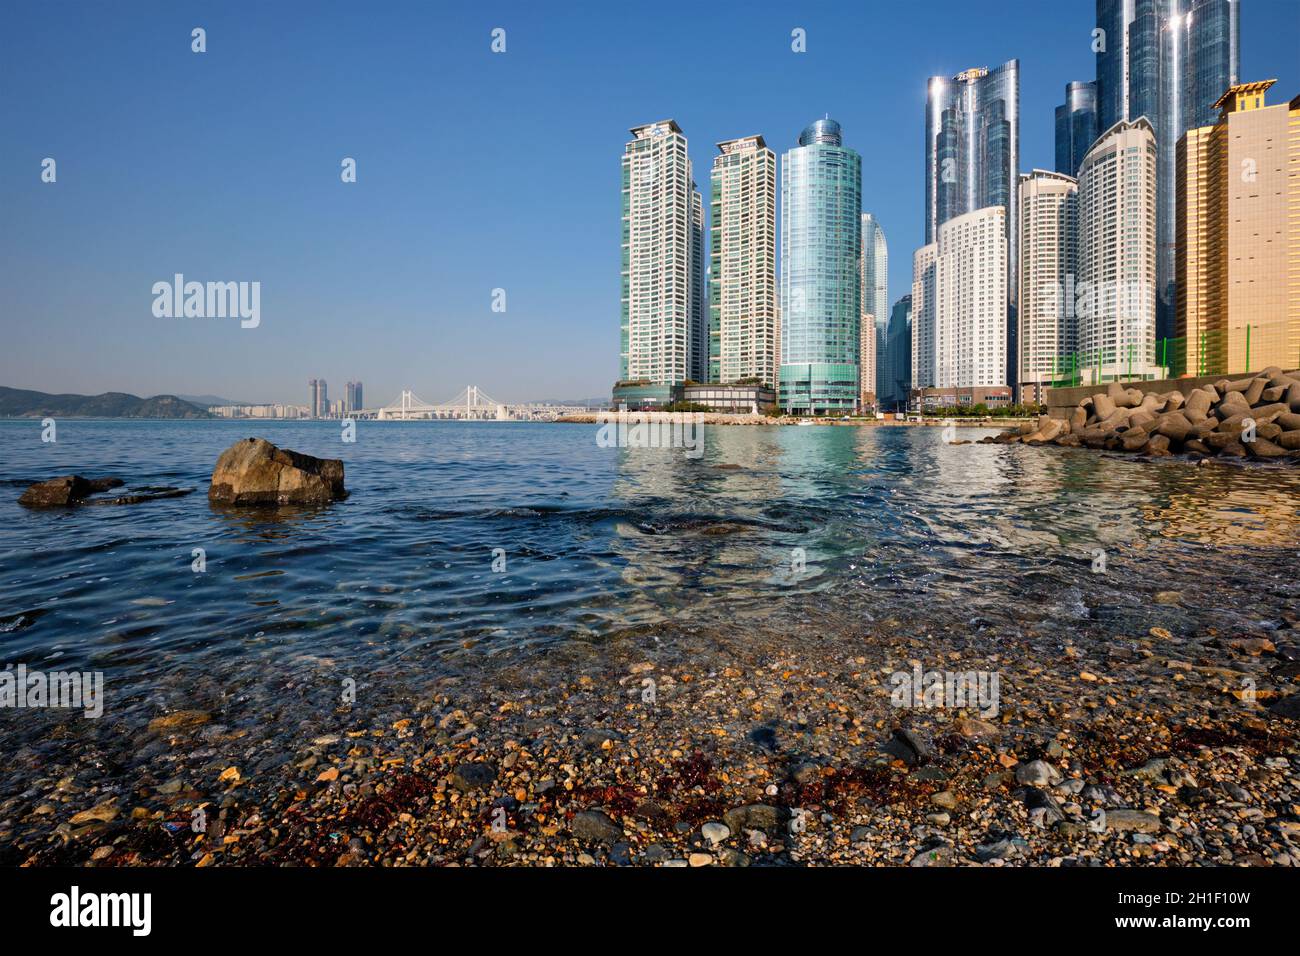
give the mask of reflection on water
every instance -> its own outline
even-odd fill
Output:
[[[1275,565],[1279,587],[1291,587],[1290,560],[1300,536],[1300,469],[1140,461],[1083,450],[943,443],[939,429],[896,427],[710,427],[698,460],[677,449],[599,448],[595,426],[494,423],[362,423],[356,445],[343,445],[331,423],[125,422],[62,422],[57,446],[42,445],[37,422],[0,422],[6,454],[0,468],[0,586],[7,598],[0,629],[5,661],[105,669],[121,706],[180,706],[202,693],[271,701],[288,688],[346,670],[410,682],[514,649],[603,640],[630,626],[754,628],[808,605],[839,610],[853,623],[893,618],[919,629],[959,627],[994,640],[1013,639],[1029,622],[1055,621],[1098,631],[1142,624],[1150,593],[1160,589],[1205,588]],[[288,448],[345,459],[350,498],[325,508],[281,511],[213,508],[203,499],[211,466],[225,446],[255,431]],[[24,482],[73,472],[195,487],[194,496],[123,507],[33,513],[15,505]],[[1111,574],[1092,575],[1089,556],[1100,547],[1110,556]],[[190,570],[195,547],[206,549],[206,573]],[[490,567],[496,547],[507,553],[503,573]],[[1240,546],[1250,546],[1250,559],[1223,561]]]

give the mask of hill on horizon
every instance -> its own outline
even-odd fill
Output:
[[[194,419],[211,417],[206,409],[185,401],[173,395],[160,395],[144,398],[125,393],[107,392],[99,395],[55,394],[0,386],[0,417],[80,417]]]
[[[264,403],[249,402],[234,400],[220,396],[207,394],[201,395],[179,394],[175,396],[183,401],[205,408],[216,406],[236,406],[260,404]]]

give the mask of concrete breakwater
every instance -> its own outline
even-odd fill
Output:
[[[1022,419],[994,418],[953,418],[930,415],[921,420],[881,419],[858,417],[847,418],[755,415],[711,412],[692,413],[649,411],[629,411],[625,413],[627,422],[644,424],[667,423],[686,418],[704,425],[783,426],[803,425],[907,427],[942,426],[990,428],[1002,423],[1023,421]],[[556,423],[579,424],[602,424],[619,422],[619,412],[608,411],[566,415],[556,419]]]
[[[1300,460],[1300,370],[1285,371],[1275,366],[1234,381],[1224,378],[1187,389],[1148,389],[1111,383],[1107,388],[1081,398],[1066,415],[1050,415],[983,440],[993,443],[1051,444],[1138,453],[1153,456],[1184,454],[1200,458],[1221,457]]]

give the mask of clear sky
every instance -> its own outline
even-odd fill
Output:
[[[1053,166],[1053,112],[1067,81],[1093,79],[1094,0],[983,0],[651,3],[207,2],[52,3],[5,0],[0,18],[0,384],[51,391],[216,394],[244,401],[307,401],[307,379],[324,376],[338,399],[348,378],[364,381],[368,406],[389,401],[407,386],[427,401],[446,401],[469,383],[504,401],[606,395],[618,372],[620,156],[631,125],[675,117],[688,137],[697,181],[705,195],[716,141],[758,132],[779,155],[793,145],[801,127],[826,113],[842,123],[846,144],[863,153],[863,209],[876,213],[890,242],[890,303],[910,289],[910,255],[923,239],[923,114],[926,77],[1021,59],[1021,169]],[[1270,103],[1300,94],[1299,0],[1242,0],[1242,79],[1278,78]],[[261,323],[242,330],[237,320],[155,318],[151,287],[179,272],[191,280],[261,282]],[[207,53],[191,53],[191,29],[207,30]],[[343,157],[357,160],[357,183],[339,180]],[[41,183],[43,158],[57,161],[57,183]],[[795,27],[807,30],[807,53],[789,49]],[[491,53],[491,30],[506,30],[506,53]],[[491,311],[494,288],[506,290],[506,312]]]

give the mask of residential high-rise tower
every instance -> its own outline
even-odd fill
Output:
[[[1158,180],[1157,193],[1157,335],[1162,338],[1173,335],[1175,304],[1175,263],[1176,143],[1186,129],[1214,124],[1217,113],[1214,105],[1226,88],[1239,81],[1239,0],[1097,0],[1096,75],[1099,132],[1111,129],[1116,123],[1146,118],[1151,123],[1157,147]]]
[[[1078,181],[1078,270],[1081,289],[1076,302],[1078,313],[1078,344],[1083,381],[1093,385],[1102,381],[1162,377],[1164,371],[1156,367],[1156,204],[1157,152],[1154,130],[1145,117],[1132,122],[1119,122],[1105,132],[1084,158]]]
[[[926,157],[926,243],[936,243],[940,226],[954,217],[993,206],[1004,207],[1007,276],[1004,285],[1009,296],[1007,337],[1014,353],[1014,334],[1018,230],[1018,206],[1015,193],[1019,171],[1019,61],[1013,59],[992,70],[985,68],[968,69],[951,78],[932,76],[928,82],[925,141]],[[1014,376],[1014,367],[1000,379],[1007,384]]]
[[[1018,191],[1020,214],[1018,325],[1018,381],[1021,401],[1041,402],[1046,387],[1071,375],[1076,364],[1077,334],[1074,305],[1077,270],[1078,182],[1068,174],[1036,170],[1021,175]]]
[[[843,146],[840,124],[828,118],[814,122],[801,132],[797,146],[784,154],[782,168],[781,362],[778,403],[789,412],[812,414],[834,411],[851,412],[859,402],[859,367],[861,304],[860,248],[861,236],[861,163],[859,153]]]
[[[702,199],[695,188],[685,135],[673,119],[631,128],[633,139],[626,144],[622,160],[622,260],[620,376],[624,382],[646,382],[653,385],[670,386],[707,377],[708,332],[704,318],[703,219]]]
[[[952,218],[940,226],[936,243],[933,311],[935,388],[964,388],[1006,385],[1008,364],[1006,210],[1000,205],[980,209]]]
[[[883,230],[873,214],[863,212],[861,232],[862,260],[862,311],[874,315],[878,324],[884,324],[888,315],[888,246]]]
[[[1265,94],[1275,80],[1230,86],[1219,100],[1220,116],[1213,125],[1189,128],[1177,145],[1177,297],[1176,330],[1180,347],[1178,371],[1197,376],[1241,374],[1275,365],[1287,369],[1300,367],[1300,95],[1287,104],[1265,105]]]
[[[777,384],[779,367],[776,262],[776,157],[760,135],[718,142],[719,155],[714,157],[711,177],[709,369],[708,381],[729,384],[750,380],[773,388]]]

